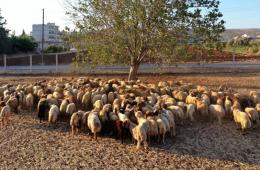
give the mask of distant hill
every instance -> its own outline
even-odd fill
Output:
[[[222,35],[223,39],[226,41],[233,39],[236,36],[240,36],[244,34],[246,34],[252,37],[254,37],[260,35],[260,28],[257,28],[253,29],[227,29]]]

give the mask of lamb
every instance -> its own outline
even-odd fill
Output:
[[[59,109],[57,105],[53,105],[53,103],[50,107],[48,119],[49,125],[51,124],[55,124],[57,122],[59,114]]]
[[[88,123],[88,127],[94,135],[94,139],[97,140],[97,133],[100,132],[102,127],[101,122],[98,116],[98,112],[94,111],[93,111],[89,113],[87,123]]]
[[[224,106],[213,104],[212,103],[209,107],[209,112],[211,117],[215,117],[217,118],[220,125],[222,125],[222,119],[223,119],[225,115],[225,111],[223,107]]]
[[[72,135],[73,135],[75,134],[75,130],[77,134],[78,133],[82,123],[83,123],[83,118],[82,120],[84,112],[85,111],[81,111],[80,109],[80,111],[73,113],[70,120],[70,124],[72,131]]]
[[[252,125],[252,124],[249,117],[247,113],[241,111],[236,107],[232,106],[233,114],[235,123],[241,128],[243,132],[247,129],[249,129]]]
[[[102,100],[103,105],[107,104],[108,100],[108,96],[105,94],[104,93],[101,97],[101,102]]]
[[[196,109],[196,105],[192,104],[187,104],[186,108],[187,106],[187,110],[186,114],[188,117],[190,121],[194,122],[195,120],[194,115],[195,117]]]
[[[1,109],[0,116],[1,127],[2,129],[4,125],[5,127],[5,123],[7,125],[9,121],[9,118],[11,114],[11,107],[8,105],[5,106]]]
[[[32,93],[28,93],[30,94],[26,95],[25,100],[26,104],[26,108],[27,106],[31,112],[33,109],[34,102],[34,98]]]
[[[69,103],[67,106],[66,110],[66,114],[68,115],[72,115],[75,111],[76,113],[76,107],[75,103]]]
[[[248,115],[252,122],[255,124],[259,122],[259,116],[257,110],[255,108],[247,107],[246,106],[245,111]]]

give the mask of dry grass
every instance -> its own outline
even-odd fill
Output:
[[[242,135],[236,128],[234,123],[230,120],[225,120],[221,127],[216,122],[212,123],[208,122],[199,122],[192,125],[187,124],[177,127],[177,137],[172,141],[167,136],[166,145],[160,145],[156,143],[152,143],[148,151],[136,151],[135,146],[130,140],[124,145],[112,138],[104,137],[99,137],[97,142],[92,140],[90,136],[83,132],[76,136],[71,136],[68,124],[64,122],[60,122],[54,126],[48,126],[47,123],[40,124],[33,114],[29,114],[26,112],[19,115],[13,115],[11,124],[0,130],[0,169],[153,169],[194,169],[198,168],[203,169],[260,169],[260,125],[254,129],[250,130],[247,135]],[[260,89],[260,74],[251,74],[249,75],[196,75],[174,76],[161,76],[141,77],[142,80],[149,80],[154,82],[160,80],[181,80],[198,84],[208,85],[215,88],[224,83],[239,90],[247,91],[253,89]],[[33,82],[44,78],[42,77],[0,77],[0,83],[7,83]]]

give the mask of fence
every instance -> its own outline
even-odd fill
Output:
[[[30,74],[53,73],[99,73],[103,74],[112,73],[127,73],[129,70],[129,66],[123,65],[114,65],[93,67],[90,65],[86,66],[83,68],[74,68],[72,64],[74,58],[76,54],[72,52],[67,53],[44,54],[42,64],[42,58],[40,54],[12,55],[0,55],[0,73],[15,74]],[[260,72],[260,60],[258,59],[253,62],[240,61],[244,58],[242,58],[231,56],[230,57],[220,61],[219,58],[215,59],[213,58],[211,62],[207,63],[189,62],[191,63],[177,63],[173,65],[166,65],[144,64],[140,66],[139,72],[142,73],[204,73],[227,72]]]

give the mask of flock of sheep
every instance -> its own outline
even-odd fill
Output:
[[[243,131],[252,127],[259,122],[260,110],[260,96],[256,91],[252,91],[247,96],[234,92],[234,90],[221,87],[217,90],[211,90],[204,86],[197,86],[180,82],[167,81],[154,84],[137,81],[127,81],[114,79],[108,80],[81,78],[77,79],[67,79],[62,78],[49,81],[40,81],[34,84],[23,84],[15,85],[7,84],[0,87],[0,120],[2,128],[8,122],[12,113],[18,113],[23,110],[33,111],[37,106],[37,116],[41,121],[48,119],[49,125],[55,124],[59,120],[68,120],[73,134],[78,133],[79,130],[88,131],[97,139],[97,133],[114,136],[121,139],[122,143],[124,138],[129,137],[137,141],[137,150],[143,143],[145,150],[152,138],[160,142],[164,143],[166,133],[173,139],[176,134],[176,124],[183,124],[184,122],[207,121],[217,120],[221,126],[223,118],[232,119]]]

